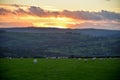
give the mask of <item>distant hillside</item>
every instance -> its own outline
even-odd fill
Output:
[[[89,35],[92,36],[107,36],[120,35],[120,30],[112,30],[98,29],[82,29],[80,30],[76,30],[79,32],[83,34]]]
[[[15,57],[37,57],[56,56],[63,56],[74,57],[72,56],[81,57],[120,57],[120,31],[116,30],[108,30],[90,29],[65,29],[47,28],[8,28],[6,29],[4,28],[0,29],[0,57],[6,57],[10,56]]]
[[[97,29],[64,29],[50,28],[36,28],[30,27],[32,28],[1,28],[0,30],[4,30],[8,32],[22,32],[37,33],[75,33],[80,34],[80,33],[84,35],[95,36],[109,36],[116,35],[120,35],[120,30],[111,30]]]

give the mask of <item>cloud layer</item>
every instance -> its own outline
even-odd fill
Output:
[[[17,15],[18,16],[32,16],[40,18],[47,17],[65,17],[75,19],[79,21],[75,22],[75,25],[71,27],[75,28],[79,28],[81,26],[86,27],[87,26],[91,27],[93,26],[97,28],[99,26],[103,28],[106,27],[107,24],[107,27],[120,29],[120,13],[105,11],[107,10],[103,10],[99,12],[95,12],[83,11],[71,11],[67,10],[61,11],[49,11],[39,8],[41,7],[29,6],[29,7],[17,5],[9,5],[11,8],[10,9],[2,5],[1,7],[0,5],[0,18],[1,18],[0,22],[0,26],[4,26],[5,23],[7,23],[9,26],[10,22],[5,22],[6,21],[2,18],[7,18],[4,16],[7,16],[12,15],[15,19]],[[27,24],[32,24],[31,21],[29,21],[31,22],[27,21]],[[19,21],[18,21],[19,23],[21,22]],[[83,25],[84,23],[84,26]]]

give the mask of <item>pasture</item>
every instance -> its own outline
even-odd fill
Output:
[[[37,61],[39,62],[35,63],[32,61],[35,59],[31,58],[25,58],[21,59],[19,58],[15,58],[11,59],[1,58],[0,61],[0,80],[119,80],[120,72],[120,59],[98,59],[98,58],[94,60],[90,59],[90,58],[86,60],[84,59],[42,59],[38,58]]]

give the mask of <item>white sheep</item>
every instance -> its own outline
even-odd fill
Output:
[[[34,59],[33,62],[36,63],[39,61],[36,59]]]

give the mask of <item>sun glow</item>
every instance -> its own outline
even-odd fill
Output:
[[[65,15],[59,13],[60,14],[55,14],[57,13],[53,11],[54,12],[50,11],[42,11],[42,9],[37,7],[33,7],[21,5],[0,5],[0,6],[2,13],[0,13],[0,23],[1,23],[0,27],[26,27],[32,26],[37,27],[45,27],[58,28],[62,28],[66,29],[67,28],[71,28],[80,23],[81,22],[83,22],[79,19],[80,20],[70,17],[69,15],[69,17]],[[58,13],[58,10],[57,12]],[[42,15],[39,15],[40,14]]]
[[[36,22],[33,22],[33,25],[37,27],[47,27],[60,28],[69,28],[69,25],[73,23],[74,21],[75,23],[75,20],[71,18],[63,17],[45,17],[43,18],[38,18],[40,19]]]
[[[66,17],[60,16],[57,17],[53,16],[46,16],[42,17],[31,15],[27,15],[23,14],[25,15],[20,14],[16,15],[18,16],[9,14],[5,16],[0,16],[1,19],[0,22],[8,22],[12,24],[10,25],[13,26],[18,26],[16,25],[18,24],[14,25],[11,23],[19,23],[19,27],[20,25],[23,26],[22,24],[25,23],[23,24],[27,27],[31,25],[31,26],[38,27],[44,27],[59,28],[70,28],[71,25],[74,25],[79,21],[73,18]],[[8,20],[9,21],[6,21],[6,17]],[[27,26],[28,23],[30,25]],[[26,23],[26,26],[25,24]]]

